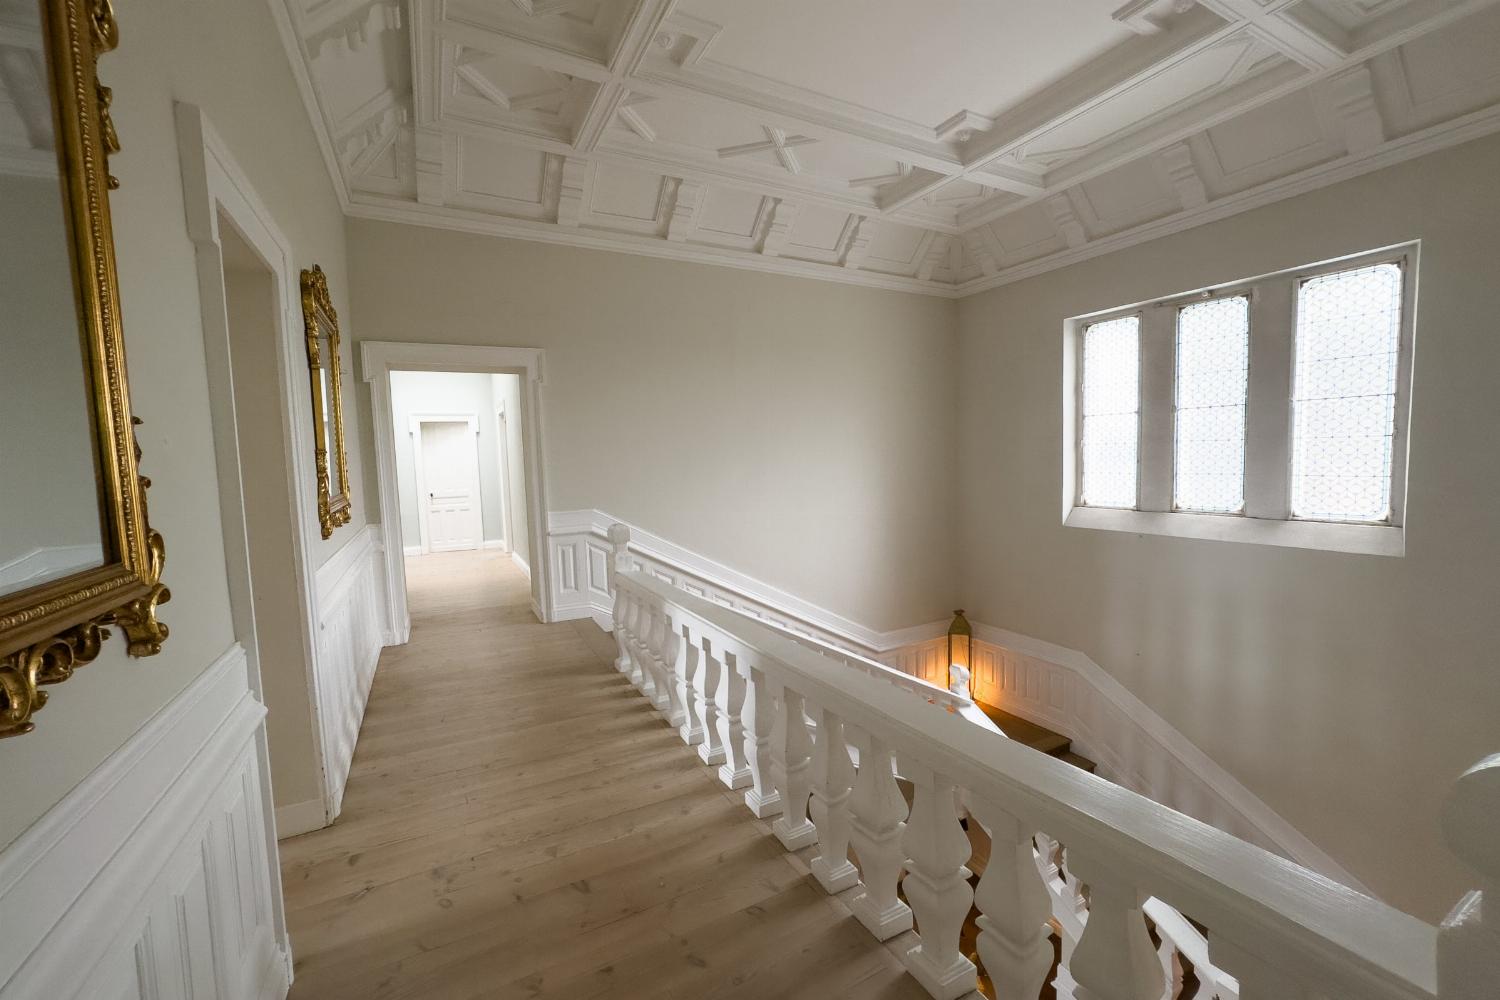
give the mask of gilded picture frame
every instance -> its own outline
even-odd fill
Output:
[[[351,501],[344,436],[340,334],[336,312],[331,302],[326,276],[319,265],[301,272],[301,294],[312,401],[319,520],[322,538],[330,538],[335,528],[350,522]]]
[[[100,566],[0,596],[0,739],[33,731],[33,715],[49,702],[47,687],[62,682],[98,656],[112,626],[122,629],[129,655],[147,656],[159,653],[169,629],[156,618],[156,608],[171,596],[161,581],[166,549],[161,535],[150,527],[145,499],[149,480],[140,474],[124,349],[108,192],[119,185],[108,173],[107,155],[120,149],[110,116],[111,91],[97,81],[95,60],[118,45],[117,26],[109,0],[38,0],[56,137],[63,208],[83,352],[84,380],[91,427],[99,498],[103,557]],[[46,469],[10,469],[5,474],[46,476]]]

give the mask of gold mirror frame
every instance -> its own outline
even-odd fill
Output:
[[[32,715],[48,702],[46,686],[66,681],[76,668],[95,660],[112,625],[124,631],[131,656],[158,654],[169,630],[156,617],[156,607],[171,597],[160,578],[165,555],[162,536],[150,528],[146,504],[147,479],[138,473],[139,452],[129,398],[108,192],[119,185],[108,173],[107,155],[120,149],[109,114],[111,91],[96,80],[96,57],[117,47],[118,33],[110,0],[40,0],[60,171],[97,459],[105,565],[0,597],[0,739],[33,731]],[[7,469],[9,475],[46,475],[44,469]]]
[[[336,527],[346,524],[351,520],[351,504],[345,446],[341,388],[340,337],[337,315],[331,303],[326,276],[319,265],[301,272],[301,294],[313,409],[318,509],[322,538],[329,539]],[[325,436],[324,429],[330,417],[325,408],[322,374],[326,363],[328,370],[328,405],[331,409],[331,434]],[[332,489],[330,459],[327,444],[330,437],[334,446],[338,484],[336,492]],[[330,358],[324,360],[320,343],[325,325]]]

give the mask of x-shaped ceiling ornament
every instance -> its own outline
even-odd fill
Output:
[[[724,159],[751,155],[763,152],[774,151],[781,165],[790,173],[795,175],[801,172],[801,165],[794,151],[795,147],[812,144],[819,140],[801,134],[787,135],[783,129],[763,125],[763,130],[768,138],[764,141],[729,146],[717,149],[718,158]]]

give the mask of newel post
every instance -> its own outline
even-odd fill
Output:
[[[1451,851],[1479,875],[1478,887],[1464,895],[1440,926],[1437,950],[1438,1000],[1479,1000],[1493,997],[1500,978],[1500,753],[1481,760],[1461,776],[1450,793],[1442,815],[1442,828]]]
[[[616,574],[620,572],[629,572],[634,570],[634,559],[629,552],[628,546],[630,537],[630,527],[620,523],[613,523],[608,530],[608,538],[611,544],[612,554],[609,565],[608,582],[610,589],[614,591]]]

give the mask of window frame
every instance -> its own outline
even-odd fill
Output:
[[[1411,390],[1413,370],[1420,241],[1413,241],[1070,318],[1064,322],[1064,426],[1062,519],[1066,526],[1393,556],[1404,555]],[[1332,521],[1293,517],[1290,510],[1298,296],[1303,283],[1312,278],[1392,262],[1401,269],[1401,312],[1398,344],[1390,482],[1390,517],[1380,522]],[[1248,298],[1250,331],[1246,402],[1244,507],[1238,512],[1207,512],[1175,509],[1177,317],[1182,306],[1238,295]],[[1135,508],[1091,507],[1082,502],[1082,338],[1089,325],[1133,315],[1140,316],[1137,493]]]

